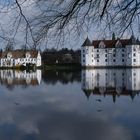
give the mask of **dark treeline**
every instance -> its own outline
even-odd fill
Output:
[[[80,64],[80,50],[74,50],[66,48],[63,48],[59,50],[57,50],[53,48],[51,49],[45,49],[42,53],[42,60],[44,64],[66,64],[70,63],[74,64],[74,63],[76,64]]]

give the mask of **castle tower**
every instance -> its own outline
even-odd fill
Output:
[[[89,66],[90,67],[95,65],[94,54],[94,48],[91,42],[88,37],[87,37],[83,44],[81,48],[81,65],[84,67],[88,67]]]

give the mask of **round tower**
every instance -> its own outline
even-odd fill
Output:
[[[81,63],[82,67],[93,67],[95,65],[94,54],[94,48],[91,42],[88,37],[87,37],[83,44],[82,43],[81,52]]]

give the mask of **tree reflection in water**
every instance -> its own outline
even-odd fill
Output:
[[[138,95],[132,103],[128,95],[135,93],[139,93],[139,70],[111,70],[85,70],[81,72],[75,71],[74,72],[70,71],[66,72],[60,71],[51,71],[39,72],[43,80],[38,77],[39,82],[32,84],[32,79],[37,79],[36,71],[32,74],[27,72],[7,72],[2,71],[0,90],[0,139],[3,140],[48,140],[86,140],[90,139],[99,140],[136,140],[140,138],[139,129],[140,131],[140,111],[137,109],[140,105],[140,100]],[[14,87],[11,92],[5,85],[9,84]],[[113,96],[120,97],[114,104],[112,101]],[[83,92],[83,90],[91,96],[87,100]],[[23,88],[24,84],[28,86],[24,90]],[[83,89],[81,91],[81,84]],[[27,78],[28,76],[28,80],[24,80]]]

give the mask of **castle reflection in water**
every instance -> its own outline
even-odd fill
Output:
[[[102,96],[111,95],[113,98],[114,103],[116,101],[116,97],[123,96],[130,96],[132,99],[133,100],[135,96],[136,95],[140,93],[140,69],[136,68],[138,69],[88,69],[82,70],[81,76],[82,78],[82,88],[85,94],[88,97],[88,99],[91,94],[96,95],[104,95]]]
[[[25,71],[9,70],[0,70],[0,83],[6,85],[39,85],[41,81],[42,76],[41,74],[41,70],[32,71],[28,71],[24,70]]]

